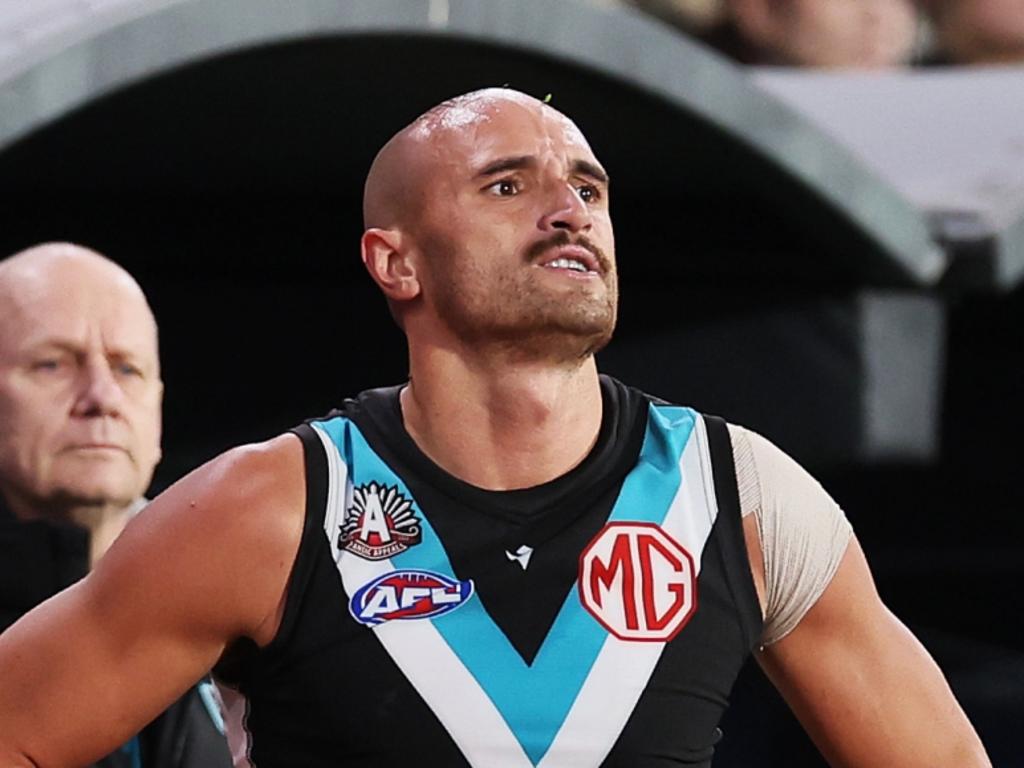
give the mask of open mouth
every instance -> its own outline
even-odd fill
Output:
[[[585,248],[578,246],[569,246],[556,249],[553,257],[541,262],[541,266],[549,269],[564,270],[583,275],[600,275],[600,265],[595,255]]]
[[[586,265],[577,260],[563,257],[547,262],[542,266],[555,269],[567,269],[576,272],[583,273],[594,272],[588,269]]]

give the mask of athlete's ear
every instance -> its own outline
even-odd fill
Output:
[[[421,288],[406,238],[400,230],[394,229],[369,228],[364,233],[361,240],[362,259],[369,273],[388,299],[396,301],[407,301],[419,295]]]

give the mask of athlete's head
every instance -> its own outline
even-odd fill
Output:
[[[432,108],[392,138],[375,158],[365,187],[363,257],[370,272],[389,300],[394,313],[413,344],[418,334],[447,335],[463,344],[501,343],[538,356],[582,358],[606,344],[613,330],[618,302],[612,225],[609,217],[607,176],[578,127],[562,113],[534,98],[509,89],[488,89],[459,96]]]
[[[0,261],[0,491],[17,513],[30,516],[59,515],[80,507],[114,508],[128,505],[145,492],[160,454],[162,384],[159,370],[156,323],[141,289],[130,275],[108,259],[79,246],[55,243],[37,246]]]

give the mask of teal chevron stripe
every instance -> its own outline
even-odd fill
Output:
[[[429,620],[497,708],[534,765],[538,764],[553,742],[606,640],[607,632],[584,610],[575,589],[571,589],[532,665],[527,665],[489,615],[480,599],[474,599],[456,611]],[[662,522],[680,485],[679,460],[692,432],[696,417],[690,409],[651,405],[646,434],[637,464],[626,478],[608,521]],[[349,469],[351,482],[357,487],[370,482],[396,486],[405,496],[413,497],[402,479],[374,452],[356,426],[344,418],[319,423],[338,448]],[[444,547],[421,509],[423,524],[422,543],[390,559],[396,569],[425,569],[456,578]],[[458,691],[443,691],[437,695],[459,696]]]

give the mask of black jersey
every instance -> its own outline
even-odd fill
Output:
[[[306,451],[307,517],[279,632],[266,648],[238,647],[218,669],[237,766],[472,766],[482,768],[709,765],[731,685],[760,634],[761,618],[743,537],[731,452],[724,423],[657,401],[602,375],[603,417],[598,441],[584,462],[562,477],[530,489],[500,492],[473,487],[446,473],[422,454],[403,427],[397,388],[366,391],[329,416],[296,429]]]

